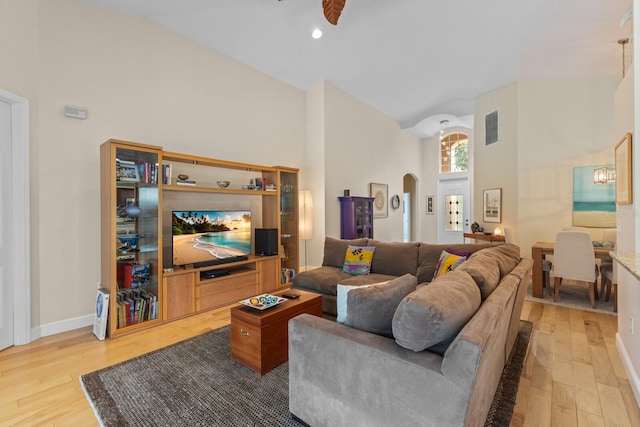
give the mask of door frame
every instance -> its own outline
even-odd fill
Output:
[[[11,158],[12,170],[9,178],[11,183],[10,212],[11,230],[8,231],[6,244],[12,248],[13,256],[11,261],[9,276],[13,287],[14,313],[14,345],[22,345],[31,342],[31,308],[30,299],[31,291],[30,256],[30,182],[29,153],[30,139],[29,100],[4,90],[0,88],[0,100],[10,104],[11,110]]]

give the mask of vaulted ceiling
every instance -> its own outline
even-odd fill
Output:
[[[330,24],[323,16],[322,0],[83,0],[88,2],[143,17],[303,90],[325,80],[395,119],[405,128],[420,136],[427,136],[438,130],[439,119],[448,118],[452,124],[469,122],[474,98],[483,93],[518,80],[541,78],[622,74],[622,47],[616,42],[631,35],[632,20],[624,20],[624,16],[631,8],[631,0],[540,0],[530,1],[496,0],[485,1],[471,0],[347,0],[337,25]],[[313,39],[310,32],[318,27],[324,33],[320,39]]]

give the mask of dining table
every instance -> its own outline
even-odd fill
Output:
[[[532,245],[532,256],[533,260],[532,275],[532,297],[543,298],[543,259],[549,255],[553,255],[555,243],[553,242],[537,242]],[[594,251],[595,257],[603,261],[607,261],[611,262],[612,258],[610,254],[615,248],[609,247],[602,247],[594,246]]]

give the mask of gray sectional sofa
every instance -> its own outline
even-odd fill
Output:
[[[322,293],[326,319],[303,314],[289,321],[289,379],[290,411],[296,417],[312,426],[480,426],[484,423],[503,370],[515,341],[532,261],[520,258],[519,249],[516,245],[435,245],[420,243],[387,243],[364,239],[345,241],[326,238],[323,267],[296,275],[292,287]],[[362,276],[343,275],[339,264],[349,246],[376,246],[370,274]],[[349,309],[345,324],[330,320],[336,313],[337,285],[386,282],[373,287],[372,293],[358,287],[348,293]],[[473,253],[457,269],[432,280],[441,252],[448,249]],[[377,314],[370,303],[388,297],[400,301],[390,317],[388,305]],[[389,323],[390,334],[374,330],[360,318],[371,312],[369,323]],[[349,326],[349,316],[358,321]]]

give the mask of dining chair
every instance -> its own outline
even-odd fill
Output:
[[[552,269],[552,263],[548,260],[543,258],[542,262],[543,278],[543,286],[546,288],[548,285],[550,289],[550,272]],[[504,227],[503,232],[504,230],[505,244],[512,244],[517,245],[517,240],[514,233],[512,229],[508,227]]]
[[[554,302],[558,299],[561,284],[564,279],[569,279],[588,284],[589,292],[589,296],[592,308],[595,308],[598,291],[596,285],[598,270],[595,260],[595,254],[591,238],[588,233],[576,231],[562,231],[557,233],[555,242],[553,270],[554,274]]]
[[[613,283],[614,291],[614,295],[616,299],[613,300],[614,308],[614,312],[618,311],[616,306],[617,299],[617,293],[615,292],[618,288],[618,284],[615,281],[613,269],[613,261],[600,261],[600,297],[605,296],[605,301],[609,301],[609,297],[611,294],[611,286]],[[602,240],[605,242],[613,242],[615,248],[618,237],[618,231],[614,228],[605,228],[602,233]],[[606,294],[605,291],[605,286],[606,288]],[[607,275],[610,277],[605,277]]]
[[[608,262],[602,264],[600,268],[601,282],[601,293],[604,297],[605,301],[608,302],[610,298],[611,294],[611,290],[613,286],[613,311],[617,313],[617,275],[614,267],[612,262]]]

